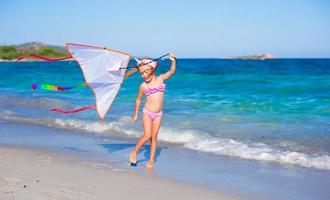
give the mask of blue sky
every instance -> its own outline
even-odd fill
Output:
[[[172,51],[179,57],[222,57],[271,53],[278,57],[330,57],[330,0],[268,0],[233,0],[173,1],[169,0],[159,1],[155,0],[143,1],[79,0],[66,1],[62,0],[0,0],[0,44],[19,44],[32,41],[37,41],[57,45],[62,45],[66,42],[72,42],[103,46],[127,52],[133,55],[148,56],[157,56]]]

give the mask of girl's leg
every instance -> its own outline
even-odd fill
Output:
[[[150,153],[150,157],[148,162],[146,166],[148,168],[152,168],[154,165],[155,156],[157,148],[157,144],[158,134],[160,128],[161,122],[161,118],[163,117],[158,117],[152,122],[151,137]]]
[[[135,147],[130,154],[130,162],[132,163],[136,163],[136,155],[141,147],[151,138],[152,128],[152,122],[150,118],[147,114],[143,113],[142,117],[142,121],[144,129],[144,135],[140,138]]]

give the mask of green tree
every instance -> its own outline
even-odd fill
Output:
[[[61,52],[57,52],[55,49],[47,47],[41,47],[43,48],[39,48],[36,53],[39,55],[45,56],[48,57],[53,57],[51,58],[57,57],[61,57],[67,55]]]
[[[13,46],[0,46],[0,58],[6,60],[11,60],[16,58],[20,56],[21,54],[21,53],[17,51],[17,49]]]

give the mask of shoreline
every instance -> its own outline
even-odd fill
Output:
[[[192,190],[196,188],[227,195],[240,199],[264,199],[273,200],[277,199],[290,200],[310,200],[309,196],[315,199],[327,199],[330,194],[328,190],[330,183],[330,172],[322,170],[290,166],[279,165],[271,163],[248,160],[215,155],[164,144],[159,144],[156,155],[156,166],[152,171],[146,170],[144,166],[149,154],[149,145],[144,146],[138,154],[138,167],[131,168],[128,163],[128,154],[135,144],[135,140],[113,136],[87,134],[61,129],[23,123],[15,123],[0,120],[0,146],[35,150],[46,155],[54,153],[67,163],[84,163],[97,170],[105,171],[110,174],[122,172],[125,177],[133,173],[144,180],[156,179],[168,181],[172,183],[184,185]],[[31,169],[30,161],[16,165]],[[2,167],[1,173],[10,169]],[[8,162],[0,163],[3,167]],[[95,179],[92,174],[90,179]],[[171,187],[167,189],[172,191]],[[76,171],[74,168],[70,170]]]
[[[111,163],[104,164],[95,162],[88,162],[78,158],[72,158],[73,154],[68,155],[59,152],[19,147],[11,147],[0,145],[0,165],[2,169],[0,171],[0,194],[7,199],[101,199],[153,199],[157,200],[168,199],[214,199],[233,200],[238,198],[231,197],[226,194],[216,191],[183,183],[177,181],[169,180],[153,175],[142,175],[130,170],[117,168]]]

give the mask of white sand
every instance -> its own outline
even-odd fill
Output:
[[[64,159],[61,153],[21,148],[4,147],[0,147],[0,200],[44,200],[48,199],[69,200],[79,200],[84,199],[93,200],[98,199],[102,200],[109,199],[126,199],[137,200],[141,199],[146,200],[150,199],[154,200],[169,199],[185,199],[189,200],[198,199],[215,199],[219,200],[226,199],[237,199],[216,191],[183,183],[165,179],[155,176],[144,176],[136,173],[132,170],[105,168],[102,164],[90,162],[84,162],[78,159],[74,160]]]

